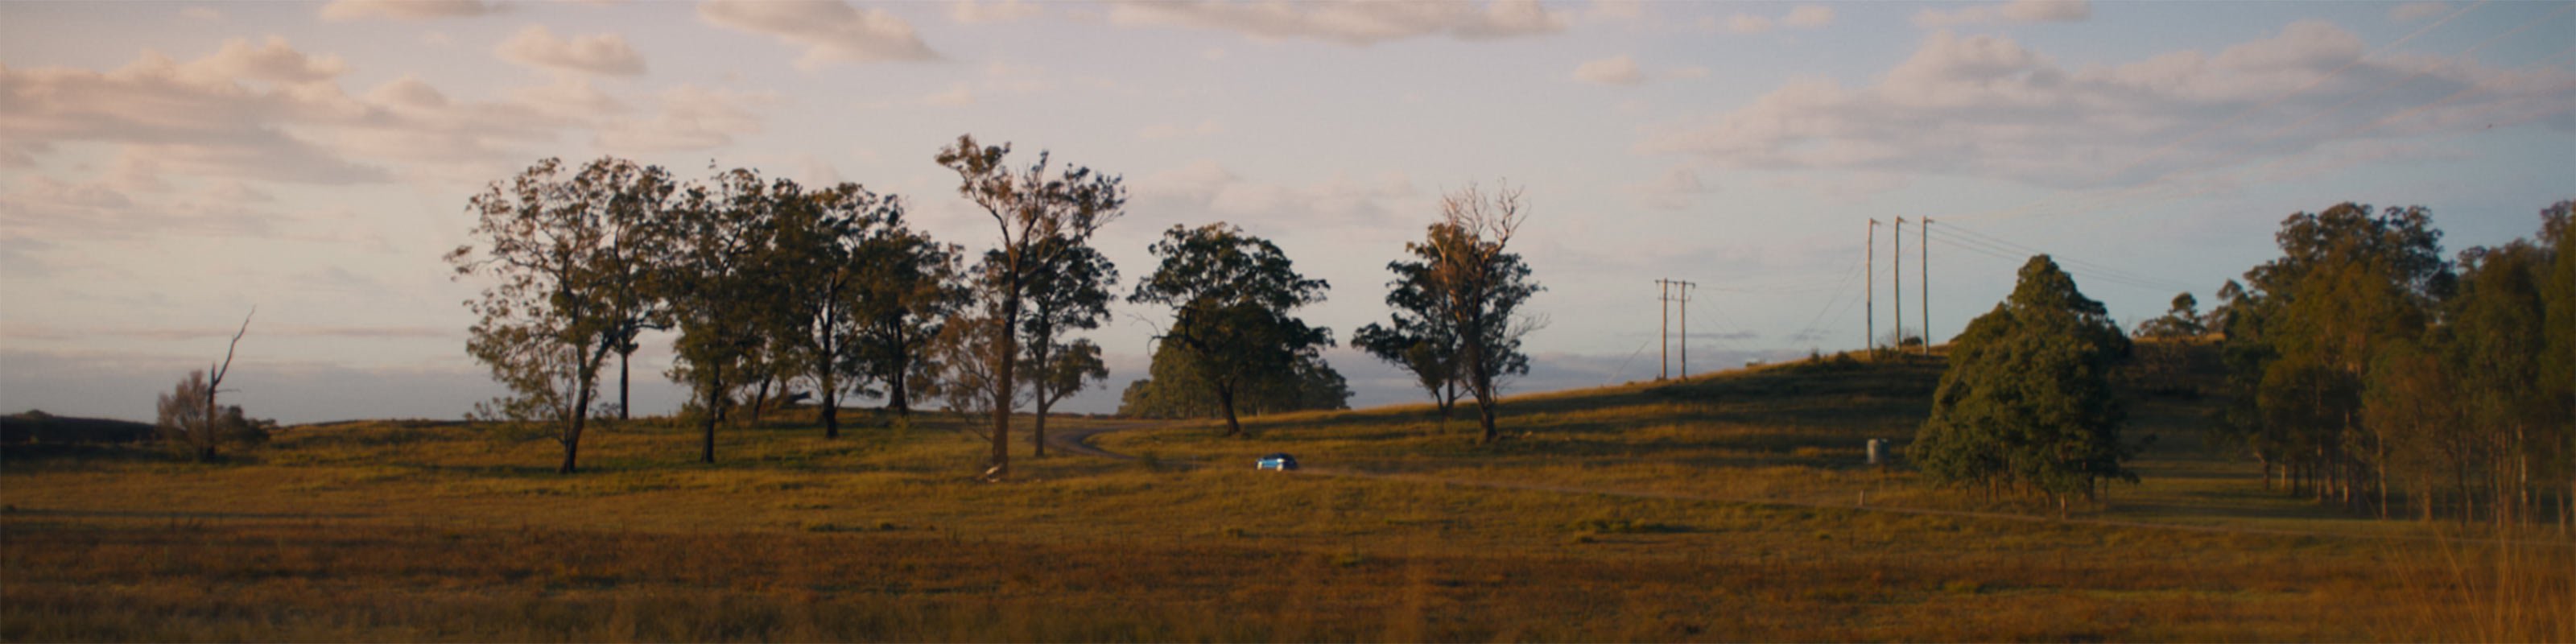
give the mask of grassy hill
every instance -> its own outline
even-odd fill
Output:
[[[2033,517],[2015,503],[1929,489],[1908,472],[1860,464],[1867,438],[1904,441],[1927,408],[1938,359],[1779,365],[1687,380],[1515,397],[1503,409],[1512,440],[1476,447],[1467,421],[1439,422],[1423,406],[1251,419],[1249,438],[1219,438],[1213,426],[1175,423],[1100,435],[1095,444],[1142,459],[1019,455],[1012,483],[973,481],[985,443],[958,421],[927,415],[905,429],[876,420],[833,442],[802,417],[723,432],[716,465],[695,464],[695,431],[656,420],[604,427],[583,447],[585,474],[553,475],[554,445],[522,430],[432,423],[372,422],[292,428],[225,465],[142,457],[14,460],[1,473],[0,640],[266,640],[2157,640],[2576,639],[2576,595],[2561,572],[2576,564],[2564,542],[2466,540],[2435,526],[2343,516],[2263,491],[2249,468],[2197,444],[2209,396],[2131,395],[2134,440],[2157,436],[2137,465],[2147,480],[2064,522]],[[1311,468],[1298,476],[1250,470],[1253,456],[1294,452]],[[1126,426],[1114,419],[1051,421],[1065,430]]]

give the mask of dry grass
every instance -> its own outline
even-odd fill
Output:
[[[687,641],[961,640],[1648,640],[2576,640],[2573,547],[2198,531],[1842,509],[1867,489],[1871,508],[2014,511],[2015,505],[1925,489],[1908,474],[1859,468],[1860,440],[1907,437],[1938,366],[1912,363],[1843,370],[1784,366],[1675,383],[1521,398],[1504,408],[1516,439],[1480,448],[1457,420],[1444,431],[1421,408],[1254,419],[1249,440],[1189,427],[1105,435],[1103,445],[1162,463],[1023,456],[1010,484],[971,480],[985,443],[936,418],[907,430],[860,426],[834,442],[800,419],[720,434],[719,465],[696,464],[693,432],[649,421],[603,431],[584,449],[586,474],[551,474],[552,444],[482,427],[385,422],[291,429],[231,462],[200,466],[140,450],[38,458],[13,450],[0,470],[0,641],[331,640]],[[2192,447],[2197,401],[2144,400],[2138,430],[2159,433],[2144,486],[2123,489],[2087,519],[2395,536],[2433,533],[2417,524],[2346,518],[2260,492],[2244,469]],[[1269,451],[1295,451],[1310,467],[1403,475],[1401,479],[1254,473],[1249,459]]]

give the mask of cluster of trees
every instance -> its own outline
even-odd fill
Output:
[[[1531,270],[1507,245],[1528,216],[1522,191],[1506,185],[1490,193],[1474,185],[1443,195],[1441,220],[1429,226],[1424,240],[1405,245],[1410,258],[1389,262],[1388,269],[1396,275],[1385,301],[1394,310],[1388,325],[1365,324],[1353,335],[1356,347],[1411,372],[1432,398],[1438,415],[1449,418],[1462,389],[1476,401],[1482,443],[1500,439],[1495,417],[1500,388],[1510,377],[1528,374],[1529,358],[1521,349],[1522,339],[1545,323],[1519,309],[1543,287],[1531,279]]]
[[[2011,491],[2041,494],[2056,502],[2062,515],[2072,497],[2093,498],[2103,480],[2137,480],[2123,465],[2134,453],[2120,441],[2125,412],[2111,390],[2110,375],[2129,355],[2132,345],[2109,318],[2104,305],[2081,294],[2074,281],[2045,254],[2031,258],[2020,271],[2018,284],[2008,299],[1975,320],[1953,342],[1948,366],[1936,391],[1933,410],[1908,453],[1922,470],[1941,483],[1982,486],[1988,493]]]
[[[1096,178],[1082,168],[1049,175],[1044,159],[1016,175],[1000,164],[1005,147],[983,148],[964,137],[940,161],[960,172],[966,193],[1006,222],[1007,243],[970,268],[961,249],[909,226],[903,200],[849,182],[817,189],[739,168],[685,184],[661,168],[605,157],[576,169],[550,158],[473,198],[475,241],[448,254],[459,276],[480,275],[496,282],[466,305],[482,317],[470,330],[468,348],[512,393],[477,408],[477,417],[553,423],[564,455],[560,471],[575,471],[581,434],[596,406],[627,415],[628,363],[644,331],[674,331],[675,364],[667,375],[691,389],[683,414],[702,426],[701,459],[713,462],[715,431],[739,407],[756,416],[795,386],[811,387],[827,436],[839,435],[838,407],[843,396],[883,397],[890,412],[907,416],[916,400],[948,390],[999,395],[1004,414],[1018,391],[1068,391],[1105,376],[1092,352],[1066,351],[1059,329],[1097,327],[1098,306],[1089,317],[1040,306],[1052,319],[1023,313],[1022,301],[1104,288],[1115,272],[1085,274],[1055,269],[1123,199],[1114,178]],[[612,406],[595,402],[605,361],[619,358],[618,399]],[[1083,375],[1072,383],[1037,381],[1049,367]],[[1087,356],[1093,369],[1057,367],[1069,356]],[[1019,368],[1023,326],[1030,369]],[[1067,225],[1071,211],[1096,223]]]
[[[564,452],[560,472],[575,471],[580,439],[595,407],[626,416],[630,359],[645,331],[675,331],[673,377],[692,391],[684,413],[703,429],[701,459],[713,462],[715,431],[738,406],[754,417],[793,387],[810,387],[828,437],[839,435],[838,409],[843,396],[883,397],[890,412],[905,416],[920,398],[942,398],[953,411],[991,414],[989,478],[1007,476],[1013,410],[1034,408],[1033,442],[1043,456],[1046,418],[1055,403],[1109,376],[1098,346],[1080,335],[1105,323],[1118,270],[1089,243],[1095,232],[1121,215],[1127,195],[1119,177],[1078,166],[1053,167],[1046,152],[1024,166],[1011,163],[1009,145],[987,146],[963,135],[935,158],[960,177],[959,195],[991,216],[1000,235],[971,267],[963,250],[908,226],[904,200],[850,183],[814,188],[740,168],[683,183],[662,168],[606,157],[575,169],[549,158],[471,199],[474,241],[446,255],[459,277],[480,276],[493,282],[468,308],[480,316],[467,347],[511,393],[476,408],[477,417],[550,423]],[[1229,224],[1171,228],[1151,249],[1161,262],[1126,298],[1170,308],[1175,320],[1157,339],[1152,377],[1128,389],[1128,407],[1138,415],[1222,414],[1229,434],[1241,433],[1236,411],[1346,407],[1349,387],[1319,356],[1335,343],[1330,331],[1295,318],[1293,311],[1322,301],[1329,284],[1299,275],[1277,246]],[[1410,313],[1442,356],[1437,372],[1477,396],[1491,441],[1496,379],[1528,370],[1517,341],[1533,326],[1515,311],[1537,288],[1506,243],[1523,218],[1516,190],[1488,198],[1471,188],[1444,203],[1444,218],[1398,272],[1399,327]],[[618,399],[597,402],[606,361],[618,358]]]
[[[2232,400],[2219,424],[2224,437],[2247,449],[2265,468],[2267,485],[2384,515],[2412,508],[2427,519],[2440,515],[2506,524],[2570,520],[2576,500],[2576,254],[2568,217],[2576,202],[2560,202],[2544,210],[2538,238],[2470,249],[2446,260],[2428,211],[2420,207],[2379,209],[2349,203],[2288,217],[2275,237],[2284,254],[2227,283],[2207,324],[2220,334]]]

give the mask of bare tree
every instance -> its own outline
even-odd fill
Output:
[[[199,461],[213,461],[218,455],[218,447],[224,437],[226,415],[217,400],[222,380],[228,375],[239,341],[246,333],[251,317],[256,311],[255,306],[228,345],[224,360],[203,371],[191,371],[187,378],[179,382],[173,394],[161,396],[158,401],[158,427],[162,432],[187,443]],[[229,417],[237,419],[241,417],[237,406]]]
[[[995,307],[989,323],[1000,327],[988,389],[993,403],[992,455],[984,474],[989,481],[1008,476],[1008,437],[1019,354],[1012,329],[1021,319],[1024,301],[1040,268],[1054,264],[1054,255],[1070,245],[1047,243],[1059,239],[1082,242],[1121,213],[1126,193],[1118,176],[1096,175],[1087,167],[1069,166],[1050,173],[1048,153],[1041,152],[1036,162],[1021,170],[1005,165],[1010,146],[982,146],[970,135],[963,135],[951,146],[944,148],[935,159],[961,176],[960,194],[983,209],[995,220],[1000,235],[987,269],[978,276]]]
[[[1490,443],[1499,438],[1496,422],[1499,380],[1528,372],[1528,357],[1520,351],[1521,339],[1542,324],[1537,319],[1518,312],[1521,305],[1543,288],[1530,279],[1531,270],[1507,246],[1527,217],[1522,190],[1505,185],[1489,194],[1473,184],[1442,196],[1442,220],[1430,227],[1425,242],[1409,244],[1407,250],[1427,259],[1430,288],[1445,302],[1438,308],[1447,314],[1457,336],[1457,366],[1478,406],[1483,442]]]

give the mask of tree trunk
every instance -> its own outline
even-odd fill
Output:
[[[894,332],[894,350],[889,352],[892,358],[888,366],[890,371],[883,376],[888,384],[888,398],[887,409],[893,412],[899,417],[909,419],[908,376],[911,357],[907,348],[908,342],[899,323]]]
[[[589,386],[582,386],[576,394],[576,405],[572,411],[569,430],[563,435],[561,441],[564,448],[564,459],[559,468],[559,474],[571,474],[576,472],[576,459],[579,440],[585,428],[587,406],[590,396]]]
[[[1243,433],[1236,414],[1233,387],[1221,383],[1216,386],[1220,404],[1227,422],[1227,431],[1224,435],[1230,437],[1239,436]]]
[[[629,392],[630,362],[632,350],[624,347],[632,345],[622,345],[619,353],[620,357],[619,390],[619,407],[618,420],[623,421],[630,419],[630,403]]]
[[[769,399],[769,395],[775,376],[764,375],[755,389],[755,396],[752,401],[750,420],[751,424],[756,427],[760,425]]]
[[[839,435],[837,415],[837,388],[832,369],[829,365],[833,361],[827,356],[822,362],[825,366],[819,370],[819,379],[821,391],[817,392],[822,406],[821,416],[825,426],[827,439],[837,439]]]
[[[705,403],[708,409],[702,422],[702,463],[711,464],[715,462],[715,434],[717,425],[723,417],[726,405],[723,380],[720,375],[711,378]]]
[[[1013,283],[1005,296],[1000,318],[993,323],[1002,325],[1001,332],[996,334],[998,367],[993,375],[993,419],[991,463],[984,475],[987,480],[998,481],[1008,476],[1008,437],[1012,407],[1017,353],[1015,325],[1021,304],[1017,284]]]
[[[1031,366],[1036,370],[1036,377],[1031,378],[1035,416],[1031,434],[1034,458],[1046,457],[1045,432],[1047,416],[1052,404],[1047,387],[1048,354],[1052,339],[1052,328],[1038,335],[1031,344]],[[1040,317],[1047,315],[1041,311]]]

